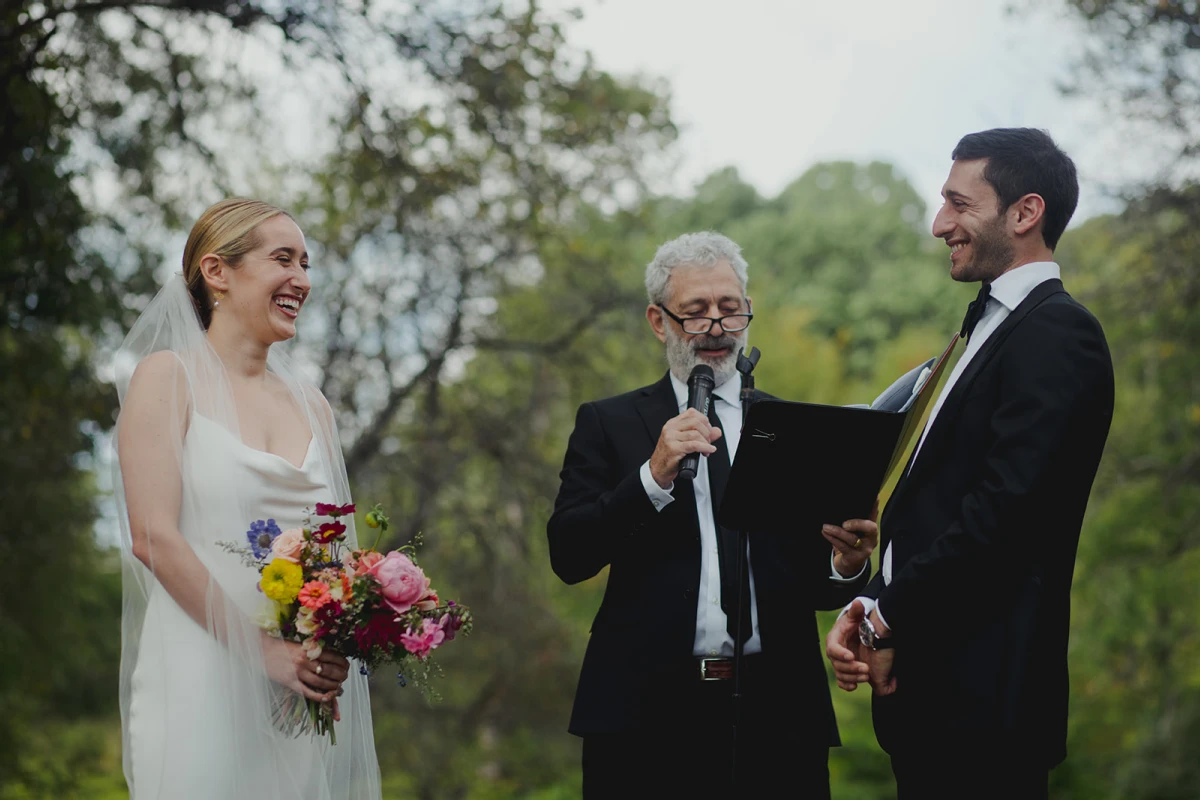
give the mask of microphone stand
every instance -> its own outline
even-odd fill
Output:
[[[730,764],[732,789],[737,794],[737,763],[738,729],[741,706],[741,669],[744,651],[742,624],[744,610],[742,606],[743,591],[747,573],[744,564],[748,557],[748,536],[745,530],[738,529],[738,547],[735,559],[735,567],[737,575],[737,616],[735,622],[732,706],[732,743]],[[748,356],[744,354],[744,348],[739,350],[736,367],[741,376],[741,389],[742,433],[754,391],[754,380],[752,373],[761,355],[758,347],[752,347]]]

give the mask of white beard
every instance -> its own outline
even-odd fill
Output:
[[[668,325],[665,330],[666,340],[666,355],[671,373],[682,382],[686,383],[694,367],[700,364],[705,364],[712,367],[716,386],[720,386],[735,375],[737,357],[740,349],[745,347],[748,334],[748,330],[732,334],[724,332],[718,337],[704,336],[688,339],[675,331],[673,326]],[[729,344],[730,353],[715,362],[710,359],[704,359],[696,352],[700,345],[715,343]]]

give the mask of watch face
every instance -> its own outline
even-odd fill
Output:
[[[875,636],[873,627],[866,618],[860,623],[859,630],[859,635],[860,641],[864,646],[873,648]]]

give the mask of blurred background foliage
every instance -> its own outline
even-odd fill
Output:
[[[476,608],[477,633],[445,652],[438,706],[380,676],[373,685],[379,753],[389,797],[553,800],[578,796],[579,742],[564,733],[578,667],[604,578],[565,588],[549,572],[544,531],[577,404],[647,383],[664,371],[662,352],[645,327],[642,270],[658,243],[687,230],[717,229],[741,243],[750,262],[760,386],[781,397],[831,403],[866,402],[902,370],[941,351],[973,290],[947,280],[944,246],[927,233],[928,210],[904,176],[888,163],[818,163],[773,197],[763,197],[731,168],[713,173],[687,196],[658,197],[648,189],[673,163],[669,86],[607,75],[566,41],[571,17],[501,2],[214,2],[210,0],[15,0],[0,8],[0,176],[0,500],[9,520],[0,534],[0,561],[12,567],[0,618],[0,799],[123,797],[116,698],[120,599],[108,489],[108,439],[115,402],[105,360],[140,307],[174,269],[190,221],[226,193],[257,195],[295,210],[314,254],[317,308],[309,310],[297,344],[338,413],[356,496],[384,502],[398,524],[393,546],[423,531],[425,560],[444,592]],[[1108,334],[1118,374],[1117,415],[1090,507],[1076,568],[1070,758],[1052,776],[1054,798],[1192,799],[1200,782],[1200,403],[1200,186],[1192,182],[1199,144],[1200,14],[1194,2],[1063,0],[1091,37],[1071,90],[1100,98],[1174,143],[1177,169],[1126,189],[1122,212],[1077,223],[1058,250],[1068,288],[1098,314]],[[866,693],[835,694],[845,744],[831,759],[835,797],[860,800],[894,797],[887,759],[874,742]]]

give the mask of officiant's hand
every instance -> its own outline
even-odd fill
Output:
[[[680,462],[689,453],[699,453],[707,456],[717,450],[712,444],[722,435],[722,430],[713,427],[705,416],[695,409],[689,409],[665,423],[650,461],[650,472],[657,484],[665,490],[670,487],[678,474]]]
[[[877,497],[868,520],[859,519],[844,521],[841,526],[827,524],[823,526],[822,534],[833,546],[835,553],[833,559],[834,567],[842,577],[852,577],[858,575],[878,543],[878,509],[879,503]]]
[[[268,678],[293,690],[308,699],[318,702],[329,702],[335,699],[337,692],[349,673],[349,662],[338,654],[326,651],[317,660],[310,660],[299,644],[265,636],[263,646]]]

